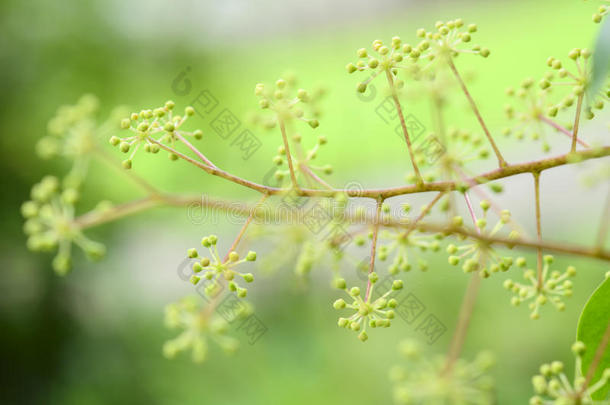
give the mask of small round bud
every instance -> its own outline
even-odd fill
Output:
[[[338,310],[346,307],[346,302],[342,299],[338,299],[333,303],[333,307]]]
[[[194,248],[190,248],[192,249],[188,249],[187,254],[189,258],[196,258],[198,257],[198,253],[196,249]]]
[[[131,120],[127,118],[126,118],[122,120],[121,121],[120,125],[121,129],[128,129],[131,125]]]
[[[351,74],[352,73],[358,70],[356,66],[352,63],[348,63],[346,66],[346,68],[347,72]]]
[[[185,109],[185,115],[189,116],[193,116],[195,113],[195,109],[191,106],[187,106]]]
[[[239,260],[239,256],[236,251],[231,251],[229,254],[229,259],[231,262],[235,262]]]
[[[574,355],[579,356],[583,355],[586,349],[586,347],[584,343],[580,341],[576,341],[572,346],[571,349],[574,354]]]

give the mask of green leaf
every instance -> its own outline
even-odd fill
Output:
[[[610,278],[604,281],[593,293],[587,302],[580,316],[577,331],[577,340],[581,341],[585,344],[587,349],[583,356],[582,367],[582,371],[585,376],[592,362],[598,347],[608,327],[610,320]],[[604,370],[610,367],[610,347],[607,347],[597,367],[590,384],[592,385],[599,380]],[[594,400],[600,400],[605,399],[608,392],[609,386],[607,385],[592,395]]]
[[[603,85],[607,77],[609,66],[610,68],[610,18],[606,18],[601,28],[596,42],[595,51],[593,54],[593,63],[591,80],[588,91],[590,100],[593,100],[593,98]]]

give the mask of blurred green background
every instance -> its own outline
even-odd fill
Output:
[[[460,17],[479,26],[475,41],[492,49],[489,59],[460,57],[458,66],[471,77],[471,90],[490,126],[497,132],[503,125],[504,88],[529,76],[541,77],[547,56],[564,57],[571,48],[592,46],[598,26],[589,21],[597,3],[574,0],[506,1],[380,1],[225,1],[221,2],[103,1],[58,2],[5,0],[0,5],[1,124],[1,203],[0,342],[1,369],[0,398],[1,403],[103,404],[108,403],[209,404],[390,403],[392,394],[386,371],[400,360],[395,345],[405,337],[422,338],[413,326],[400,321],[386,331],[374,331],[366,345],[336,325],[337,312],[330,305],[337,295],[329,286],[330,265],[315,269],[308,284],[296,280],[291,266],[285,265],[279,272],[258,277],[249,294],[268,332],[252,347],[242,335],[243,347],[235,357],[227,357],[213,347],[205,365],[193,365],[186,355],[170,362],[161,356],[161,345],[174,334],[163,327],[163,306],[193,291],[176,273],[186,248],[195,245],[201,236],[215,231],[228,244],[240,227],[219,216],[217,224],[192,225],[183,209],[161,209],[91,230],[88,234],[108,245],[108,256],[102,263],[90,264],[77,251],[75,271],[64,279],[53,275],[49,256],[26,251],[19,208],[34,183],[47,173],[63,174],[69,167],[68,162],[39,160],[34,153],[35,142],[46,133],[46,124],[59,105],[73,103],[84,93],[94,93],[101,99],[101,120],[118,104],[138,109],[158,106],[170,98],[182,109],[199,90],[208,89],[244,123],[257,102],[252,90],[257,82],[273,82],[286,71],[294,72],[305,89],[321,83],[328,89],[319,131],[330,139],[319,159],[334,164],[333,185],[356,179],[366,186],[402,185],[409,166],[401,140],[375,115],[376,102],[364,103],[355,96],[356,78],[345,73],[344,64],[355,59],[355,50],[378,38],[388,40],[396,34],[413,43],[417,27],[431,27],[435,21]],[[542,362],[558,359],[572,365],[569,349],[580,309],[609,266],[597,261],[558,256],[558,269],[574,263],[580,271],[565,314],[547,309],[538,322],[529,321],[526,308],[511,308],[500,275],[484,281],[463,355],[469,359],[482,348],[495,351],[499,364],[494,370],[499,404],[524,404],[531,394],[530,379]],[[581,178],[596,169],[599,162],[590,162],[577,168],[562,168],[543,177],[543,232],[554,240],[593,244],[605,191],[604,186],[585,190]],[[468,277],[446,264],[446,255],[428,256],[432,264],[429,273],[409,272],[406,285],[449,330],[429,348],[431,353],[445,353]],[[134,170],[164,190],[208,194],[254,201],[256,194],[205,175],[183,163],[172,163],[163,157],[138,155]],[[225,141],[210,132],[208,123],[197,117],[192,121],[208,133],[203,144],[207,155],[224,169],[259,182],[266,174],[279,141],[278,133],[256,132],[264,146],[247,162]],[[84,212],[104,198],[119,203],[141,196],[118,172],[101,165],[93,165],[80,208]],[[530,233],[534,233],[531,178],[522,175],[502,183],[512,191],[497,198]],[[460,94],[456,94],[447,120],[454,125],[477,130],[476,123]],[[509,162],[540,155],[540,144],[499,141]],[[173,93],[173,80],[187,69],[193,90],[186,96]],[[408,108],[427,128],[432,128],[428,102],[421,101]],[[581,134],[607,133],[607,115],[596,123],[586,123]],[[418,206],[432,196],[395,199]],[[264,239],[252,244],[264,252]],[[568,146],[561,138],[557,148]]]

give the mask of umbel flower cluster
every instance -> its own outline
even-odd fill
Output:
[[[235,277],[242,278],[246,283],[250,283],[254,281],[254,277],[252,273],[242,273],[235,270],[236,267],[245,262],[252,262],[256,260],[257,256],[255,252],[251,251],[243,258],[240,259],[239,254],[231,250],[224,261],[220,257],[217,246],[218,238],[214,234],[206,237],[202,238],[201,245],[209,250],[210,255],[212,259],[205,256],[200,257],[196,248],[189,249],[187,253],[189,258],[194,259],[201,259],[193,264],[192,269],[195,274],[191,276],[190,280],[192,284],[197,285],[202,278],[213,281],[206,286],[205,291],[209,296],[214,296],[217,291],[221,288],[219,282],[221,278],[227,281],[229,290],[236,293],[239,298],[245,298],[247,294],[247,289],[240,287]]]
[[[607,404],[608,400],[603,400],[597,401],[592,399],[593,394],[604,387],[610,380],[610,368],[605,369],[601,377],[594,385],[584,387],[586,379],[582,372],[582,358],[587,348],[583,342],[578,341],[573,344],[571,349],[575,358],[574,377],[571,381],[565,373],[565,368],[563,363],[559,361],[554,361],[550,363],[541,365],[539,371],[541,373],[532,377],[532,384],[536,395],[530,399],[530,405],[600,405]]]
[[[187,119],[195,114],[194,108],[190,106],[186,107],[183,115],[176,114],[174,110],[175,104],[172,100],[166,102],[164,106],[153,109],[147,109],[131,113],[129,117],[121,119],[120,128],[131,133],[123,137],[112,136],[109,141],[113,146],[119,147],[120,151],[128,155],[127,159],[123,160],[122,164],[125,169],[131,169],[134,156],[142,148],[145,152],[156,154],[165,145],[175,148],[177,141],[188,143],[184,136],[201,139],[203,135],[202,130],[184,131],[182,128]],[[178,156],[170,151],[169,156],[170,160],[177,160]]]
[[[524,302],[529,302],[530,315],[531,319],[538,319],[540,316],[540,310],[545,304],[550,303],[559,311],[563,311],[566,307],[561,297],[571,297],[573,284],[568,278],[576,276],[576,270],[573,266],[569,266],[563,274],[558,271],[551,271],[550,267],[554,259],[551,255],[544,256],[544,265],[541,273],[541,277],[537,278],[536,272],[532,269],[525,270],[523,274],[526,283],[519,283],[507,278],[503,284],[506,289],[514,293],[510,303],[514,306],[518,306]],[[525,268],[526,263],[524,258],[518,258],[516,262],[518,267]]]
[[[294,120],[301,121],[307,123],[310,127],[316,129],[319,125],[319,120],[317,119],[320,114],[316,104],[321,96],[323,95],[323,91],[316,91],[313,94],[304,89],[295,89],[295,79],[289,75],[288,79],[281,78],[277,80],[273,86],[268,86],[262,83],[257,84],[255,88],[255,94],[259,99],[259,106],[263,109],[270,109],[274,114],[272,117],[263,121],[260,121],[263,126],[269,129],[275,128],[277,124],[283,125]],[[309,109],[310,115],[309,118],[306,113]]]
[[[238,310],[228,316],[232,318],[226,319],[215,313],[211,314],[201,307],[200,302],[196,297],[189,296],[183,298],[177,302],[168,305],[165,310],[165,322],[167,327],[173,330],[178,329],[183,330],[178,336],[166,342],[163,347],[163,354],[168,358],[174,358],[178,353],[191,350],[191,355],[194,362],[202,362],[207,358],[208,346],[210,340],[216,343],[227,353],[233,353],[238,349],[239,341],[227,334],[230,323],[236,320],[248,316],[251,311],[250,306],[241,306]]]
[[[486,374],[494,364],[494,359],[490,352],[482,352],[471,362],[459,360],[453,364],[452,369],[447,369],[447,362],[444,356],[431,357],[424,352],[418,342],[413,340],[406,340],[400,344],[399,351],[406,364],[393,367],[390,371],[390,379],[394,385],[394,399],[397,404],[414,405],[439,404],[458,404],[489,405],[494,403],[494,383],[492,378]]]
[[[417,31],[417,35],[420,39],[418,43],[414,45],[404,43],[399,36],[392,37],[390,44],[385,45],[382,40],[375,40],[372,45],[373,55],[365,47],[356,51],[359,59],[356,63],[348,63],[346,69],[350,74],[359,71],[370,71],[370,77],[357,85],[357,91],[365,92],[368,84],[380,74],[389,75],[397,75],[401,69],[411,73],[420,73],[433,67],[437,61],[446,62],[461,53],[477,54],[487,58],[490,53],[489,49],[476,45],[468,46],[471,41],[471,37],[477,30],[475,23],[465,26],[461,19],[444,22],[440,21],[435,24],[436,31],[427,31],[422,28]],[[414,63],[420,60],[428,62],[422,67],[415,67]],[[404,81],[400,80],[395,83],[396,88],[404,88]]]
[[[610,88],[607,83],[592,93],[591,89],[592,71],[592,51],[586,48],[574,48],[568,54],[568,61],[563,61],[555,57],[549,57],[546,63],[550,70],[537,82],[532,78],[528,78],[523,81],[518,89],[508,88],[507,95],[516,97],[519,107],[508,105],[504,108],[508,118],[517,121],[515,127],[503,129],[505,135],[513,135],[520,140],[528,136],[535,140],[543,140],[543,150],[547,152],[551,149],[547,130],[563,133],[568,136],[572,136],[573,122],[564,127],[553,119],[572,110],[583,111],[583,116],[590,120],[594,118],[596,113],[602,110],[610,98]],[[577,140],[583,146],[589,145],[582,140]]]
[[[367,326],[372,328],[383,327],[389,327],[395,315],[394,309],[398,304],[396,300],[392,298],[387,299],[392,293],[403,288],[403,284],[402,280],[393,280],[390,289],[377,298],[373,300],[374,288],[379,279],[378,273],[372,272],[368,277],[371,287],[367,289],[364,299],[361,295],[361,291],[359,287],[354,287],[348,289],[345,280],[340,278],[335,281],[337,288],[344,290],[351,299],[350,304],[341,298],[335,301],[333,305],[335,309],[340,310],[345,309],[354,310],[353,314],[347,318],[341,317],[338,321],[338,326],[350,329],[355,332],[359,332],[358,337],[363,342],[369,338],[366,332]]]
[[[461,263],[463,271],[467,273],[478,271],[480,276],[486,278],[492,274],[500,271],[505,272],[513,265],[513,257],[500,256],[485,240],[476,239],[469,243],[459,246],[451,244],[447,247],[447,251],[450,255],[447,261],[452,265],[456,266]],[[510,220],[510,212],[507,210],[503,210],[498,221],[490,231],[487,230],[487,213],[490,207],[490,203],[486,200],[482,200],[480,204],[485,216],[476,220],[476,227],[483,235],[492,237],[502,229]],[[453,219],[455,224],[460,225],[464,222],[460,216]],[[512,231],[512,237],[517,237]]]
[[[87,255],[91,259],[100,259],[105,253],[106,249],[102,244],[92,241],[85,236],[79,226],[74,220],[74,206],[79,198],[79,192],[73,188],[62,188],[58,179],[52,176],[46,176],[42,181],[33,187],[31,193],[31,200],[24,203],[21,208],[22,214],[26,220],[24,227],[24,231],[28,236],[27,244],[28,248],[34,251],[58,251],[53,261],[53,268],[59,275],[65,275],[72,267],[71,252],[73,243],[79,246]]]

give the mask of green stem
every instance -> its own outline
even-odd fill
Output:
[[[449,58],[448,63],[451,69],[459,83],[462,89],[470,104],[472,109],[484,132],[488,140],[492,147],[497,158],[498,162],[500,168],[507,166],[507,164],[500,152],[487,127],[483,119],[473,98],[472,97],[451,58]]]
[[[533,175],[534,179],[535,199],[536,225],[538,242],[540,243],[542,240],[541,225],[541,216],[540,193],[540,172],[534,172]],[[538,289],[541,289],[543,284],[543,262],[542,248],[538,246],[537,251],[537,275]]]
[[[411,141],[406,125],[401,105],[399,101],[393,79],[392,74],[389,70],[386,70],[386,74],[387,80],[391,90],[393,100],[395,104],[399,118],[404,137],[407,144],[408,150],[417,181],[418,184],[423,184],[424,182],[417,165]]]
[[[582,107],[582,104],[584,95],[582,93],[578,98],[577,103],[575,119],[573,127],[572,140],[571,148],[571,152],[576,152],[576,150],[578,135],[579,125]]]

